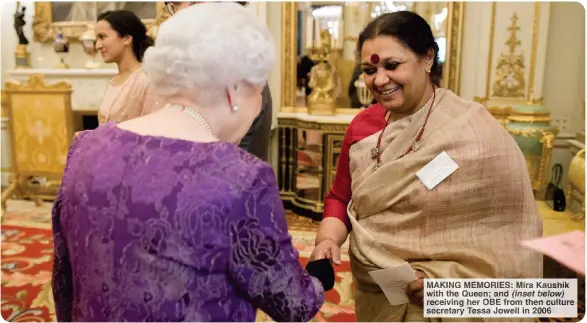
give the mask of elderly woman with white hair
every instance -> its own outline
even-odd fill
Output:
[[[323,303],[324,291],[332,287],[334,275],[326,280],[324,272],[301,267],[296,249],[292,246],[273,170],[269,165],[236,146],[260,110],[262,91],[275,58],[274,45],[268,30],[240,5],[231,3],[207,3],[183,10],[161,25],[155,46],[146,51],[143,67],[151,83],[167,101],[166,106],[157,112],[117,124],[109,122],[95,130],[83,132],[75,139],[70,149],[61,188],[53,210],[53,224],[55,248],[53,286],[58,321],[254,321],[258,307],[277,321],[308,321],[317,313]]]

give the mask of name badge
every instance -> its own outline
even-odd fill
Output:
[[[459,167],[446,152],[443,151],[425,166],[415,174],[430,191],[459,168]]]

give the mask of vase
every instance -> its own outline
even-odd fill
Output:
[[[65,63],[65,59],[67,56],[69,52],[69,46],[70,44],[68,39],[63,33],[60,29],[56,35],[55,39],[53,43],[53,48],[60,58],[60,63],[57,67],[57,68],[66,69],[70,67]]]
[[[93,25],[88,25],[87,30],[81,35],[79,39],[81,43],[84,53],[90,57],[90,59],[85,65],[85,69],[95,69],[100,67],[100,65],[95,58],[97,54],[96,43],[96,37]]]
[[[507,118],[505,127],[515,140],[524,155],[531,181],[533,191],[537,199],[543,200],[545,191],[554,141],[559,132],[558,128],[551,126],[551,120],[549,110],[542,106],[534,105],[512,107],[511,113]]]

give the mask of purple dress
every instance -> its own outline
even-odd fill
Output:
[[[307,273],[298,262],[298,251],[292,246],[273,170],[269,165],[230,143],[199,143],[152,136],[142,136],[119,128],[113,123],[108,123],[95,130],[81,133],[71,146],[59,195],[53,210],[54,254],[53,288],[58,321],[255,321],[257,307],[277,321],[309,321],[318,312],[323,302],[324,290],[319,281]]]

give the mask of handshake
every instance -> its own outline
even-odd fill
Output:
[[[325,291],[331,290],[334,286],[335,279],[335,275],[334,270],[329,259],[321,259],[308,262],[305,269],[312,276],[318,279],[322,284]]]

